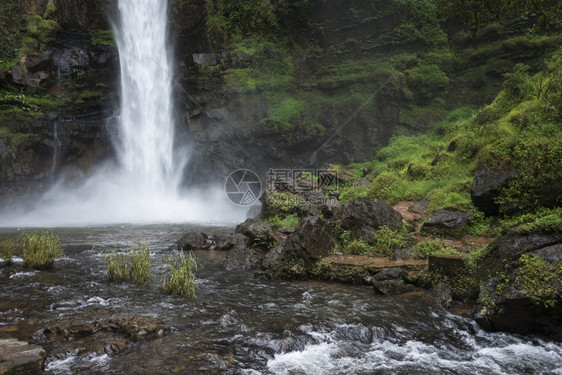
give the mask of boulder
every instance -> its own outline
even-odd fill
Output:
[[[14,339],[2,339],[0,342],[0,374],[23,374],[27,375],[42,374],[43,372],[44,362],[46,354],[44,349],[36,345],[32,345],[25,342]]]
[[[442,275],[450,278],[453,277],[453,278],[460,274],[465,268],[465,262],[463,257],[458,255],[448,255],[439,254],[435,255],[430,255],[428,261],[428,268],[430,272],[435,272]]]
[[[390,206],[384,202],[375,199],[371,200],[357,201],[350,203],[345,203],[339,211],[333,218],[341,222],[341,228],[352,231],[352,238],[372,242],[374,231],[380,227],[385,226],[391,229],[395,230],[402,225],[402,216]]]
[[[258,220],[254,219],[248,219],[240,224],[236,226],[235,232],[243,235],[247,237],[253,241],[267,241],[271,240],[270,233],[273,227],[273,224]]]
[[[202,233],[189,232],[184,235],[178,240],[177,244],[177,248],[184,251],[207,249],[211,247],[213,243],[207,237],[207,236]]]
[[[479,304],[474,316],[477,322],[485,329],[506,331],[524,334],[531,333],[539,333],[557,340],[562,340],[562,280],[557,281],[553,280],[556,274],[549,274],[561,266],[562,233],[534,233],[525,235],[509,233],[502,236],[490,245],[490,250],[478,265],[478,271],[481,279],[479,295]],[[533,281],[533,289],[529,291],[523,283],[522,278],[526,271],[526,265],[522,265],[519,261],[523,254],[532,255],[543,260],[550,269],[541,268],[534,271],[529,271]],[[543,293],[549,289],[553,290],[543,299],[537,298],[537,293]],[[546,304],[546,299],[551,301]]]
[[[471,212],[444,209],[436,211],[425,221],[421,230],[437,234],[454,234],[455,231],[468,223],[468,220],[471,215]]]
[[[408,272],[401,268],[384,268],[373,276],[372,280],[373,288],[377,294],[386,295],[397,295],[413,291],[416,288],[412,285],[404,283],[408,277]]]
[[[246,269],[254,269],[259,268],[263,256],[261,252],[257,250],[255,250],[243,245],[238,245],[231,249],[228,253],[223,265],[227,270]]]
[[[216,250],[230,250],[236,247],[243,246],[247,246],[250,242],[249,238],[244,235],[240,233],[229,233],[225,234],[217,234],[213,235],[210,239],[213,243],[209,249]]]
[[[488,215],[498,215],[500,212],[500,206],[495,202],[496,198],[500,195],[503,188],[507,185],[509,181],[517,175],[516,171],[499,172],[494,170],[485,168],[481,166],[477,171],[471,187],[471,198],[474,205],[481,211]]]
[[[452,291],[450,286],[443,282],[438,282],[434,287],[430,289],[430,295],[433,302],[440,307],[446,309],[450,309],[453,304]]]
[[[315,262],[327,256],[331,253],[336,242],[330,222],[318,217],[306,217],[300,224],[293,233],[288,236],[285,241],[274,248],[266,254],[262,264],[265,269],[273,271],[275,277],[302,277],[306,276],[307,269],[312,266]]]

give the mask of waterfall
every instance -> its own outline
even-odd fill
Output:
[[[120,147],[117,149],[122,168],[145,189],[168,194],[172,193],[178,180],[175,176],[177,172],[174,167],[173,149],[174,127],[172,96],[171,62],[167,46],[167,9],[166,2],[161,0],[119,0],[120,22],[116,34],[116,40],[119,52],[121,73],[121,113],[120,117],[121,133]]]
[[[27,206],[10,207],[0,214],[0,226],[45,226],[94,225],[116,223],[166,223],[193,222],[232,223],[242,221],[246,211],[229,204],[223,186],[207,187],[203,191],[181,190],[180,184],[189,152],[185,149],[175,149],[174,145],[173,70],[172,58],[168,44],[167,0],[118,0],[119,19],[113,29],[120,57],[120,108],[113,122],[118,130],[113,132],[113,143],[117,157],[116,163],[97,166],[88,179],[79,185],[57,184],[30,207],[27,200]]]

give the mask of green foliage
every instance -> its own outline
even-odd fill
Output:
[[[340,186],[341,193],[338,199],[343,203],[348,202],[353,202],[357,200],[362,200],[366,198],[369,188],[363,185],[350,185],[346,186]]]
[[[115,41],[113,35],[113,31],[109,29],[103,30],[97,29],[89,30],[91,43],[95,45],[103,45],[112,47],[116,47]]]
[[[22,236],[22,248],[23,246],[22,257],[25,265],[37,269],[47,269],[52,267],[55,259],[64,256],[64,252],[60,244],[59,238],[55,235],[47,231],[39,233],[24,233]]]
[[[385,226],[382,226],[375,232],[374,236],[374,240],[372,248],[372,255],[393,256],[397,250],[402,249],[406,247],[405,236],[402,230],[397,230],[395,231]]]
[[[23,33],[23,19],[19,3],[17,0],[4,0],[0,2],[0,69],[5,70],[17,63],[17,52],[20,45]]]
[[[262,124],[271,123],[276,131],[289,131],[294,127],[295,123],[299,121],[305,108],[305,103],[293,98],[288,98],[283,100],[279,103],[273,106],[269,112],[267,117],[261,121]]]
[[[283,229],[281,228],[295,229],[298,225],[300,220],[301,219],[294,215],[284,215],[286,216],[280,215],[276,215],[265,220],[273,224],[275,229]]]
[[[562,207],[557,207],[553,209],[542,209],[536,212],[533,212],[511,217],[502,220],[502,227],[506,230],[521,234],[542,233],[562,233]]]
[[[302,198],[297,195],[287,192],[274,192],[266,195],[266,203],[271,210],[287,214],[294,213],[298,211],[298,207],[302,200]]]
[[[58,23],[54,20],[48,19],[44,19],[41,15],[37,14],[31,14],[27,16],[27,31],[28,35],[32,36],[38,39],[39,41],[44,43],[52,41],[56,33],[61,29]]]
[[[17,245],[15,240],[10,238],[6,239],[0,243],[1,253],[5,265],[9,265],[12,264],[12,258],[17,248]]]
[[[234,91],[250,91],[272,89],[278,90],[292,87],[295,81],[295,74],[292,58],[282,45],[259,38],[246,38],[237,43],[234,51],[247,55],[250,60],[248,66],[228,69],[224,76],[227,88]]]
[[[453,248],[449,247],[444,247],[440,241],[436,240],[429,239],[425,241],[419,242],[414,246],[412,253],[413,258],[423,259],[427,259],[431,255],[441,254],[442,255],[460,255],[458,251]]]
[[[562,285],[562,264],[550,263],[540,258],[527,254],[523,254],[519,259],[519,266],[521,267],[516,270],[516,275],[520,280],[523,288],[523,292],[535,302],[542,304],[546,307],[554,307],[556,300],[556,292]]]
[[[9,129],[5,127],[0,127],[0,138],[8,138],[10,141],[12,149],[15,150],[22,144],[26,142],[24,141],[35,139],[37,135],[25,133],[14,133]]]
[[[410,40],[420,40],[430,45],[440,45],[447,42],[447,36],[444,31],[440,28],[435,5],[433,0],[393,0],[393,4],[395,8],[402,17],[404,22],[398,29],[399,35]]]
[[[456,22],[461,21],[475,33],[481,26],[491,22],[497,22],[501,24],[515,20],[526,20],[530,18],[538,21],[544,29],[554,28],[559,25],[562,7],[559,1],[555,0],[523,0],[515,1],[493,0],[435,0],[436,7],[443,16]]]
[[[370,255],[374,252],[372,246],[361,240],[352,240],[344,247],[343,252],[343,253],[347,254],[358,255]]]
[[[182,252],[178,257],[169,256],[168,263],[171,269],[170,269],[168,277],[163,281],[162,287],[166,293],[186,298],[196,298],[195,283],[195,272],[197,268],[197,264],[196,259],[193,253],[189,252],[186,258]]]
[[[136,247],[121,252],[116,250],[111,254],[106,257],[106,268],[108,277],[113,280],[130,280],[135,283],[142,284],[148,281],[150,274],[150,267],[151,263],[150,258],[150,249],[146,243],[139,241]]]

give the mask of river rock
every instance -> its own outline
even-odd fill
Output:
[[[372,281],[375,292],[382,295],[397,295],[413,291],[416,288],[412,285],[404,283],[406,282],[408,276],[408,272],[401,268],[384,268],[375,274]]]
[[[236,233],[239,233],[247,237],[253,241],[267,241],[271,240],[270,232],[273,227],[273,224],[258,220],[254,219],[248,219],[237,226],[235,230]]]
[[[430,289],[430,295],[433,301],[440,307],[446,309],[450,309],[453,304],[452,291],[450,286],[443,282],[438,282],[435,286]]]
[[[18,374],[27,375],[42,374],[43,370],[46,353],[44,349],[36,345],[32,345],[25,342],[14,339],[2,339],[0,342],[0,374]]]
[[[247,246],[250,241],[248,237],[240,233],[227,233],[223,234],[216,234],[211,237],[212,244],[211,249],[214,250],[230,250],[236,247]]]
[[[190,232],[183,235],[177,243],[177,247],[181,250],[185,251],[205,249],[209,248],[214,244],[207,238],[206,234]]]
[[[259,268],[261,261],[263,257],[262,253],[258,250],[252,249],[244,245],[238,245],[231,249],[228,253],[223,265],[227,270],[244,269],[254,269]]]
[[[345,203],[339,211],[333,218],[340,221],[342,228],[352,231],[352,238],[367,241],[372,243],[374,231],[380,227],[385,226],[391,229],[395,230],[402,225],[402,217],[399,213],[386,203],[379,200],[374,199],[370,200],[358,201]]]
[[[453,234],[455,230],[459,229],[464,225],[468,223],[468,220],[471,215],[471,212],[464,211],[448,210],[445,209],[436,211],[425,221],[421,230],[437,234]]]
[[[274,272],[276,277],[300,278],[305,277],[307,273],[307,269],[312,266],[315,262],[325,257],[331,253],[336,242],[330,221],[317,217],[306,217],[299,225],[294,232],[287,237],[285,241],[274,248],[267,253],[263,261],[263,267]]]
[[[535,332],[545,335],[557,340],[562,340],[562,280],[557,283],[541,286],[543,274],[537,275],[537,288],[543,288],[550,287],[554,288],[551,298],[555,306],[548,306],[543,303],[534,300],[527,293],[519,275],[525,268],[519,262],[520,257],[524,254],[534,255],[556,266],[560,265],[560,253],[562,246],[562,233],[535,233],[526,235],[509,233],[502,236],[490,245],[490,249],[486,256],[479,262],[478,268],[481,278],[479,297],[479,305],[474,316],[477,322],[485,329],[506,331],[524,334]]]

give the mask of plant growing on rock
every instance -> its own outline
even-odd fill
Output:
[[[163,282],[162,286],[165,292],[165,293],[187,298],[196,298],[195,285],[195,275],[194,273],[197,268],[197,263],[193,253],[189,251],[187,257],[182,253],[177,257],[169,256],[168,263],[171,268],[167,277]]]
[[[536,303],[542,303],[546,308],[553,307],[556,303],[556,291],[562,287],[562,265],[550,263],[540,258],[527,254],[523,254],[519,259],[520,268],[516,271],[516,275],[520,280],[523,288],[523,292]]]
[[[117,280],[130,280],[135,283],[142,284],[148,281],[150,274],[150,249],[145,242],[138,242],[137,246],[124,252],[120,252],[116,250],[106,258],[106,264],[107,274],[110,279]]]
[[[23,248],[22,257],[25,265],[37,269],[47,269],[52,267],[55,259],[64,256],[64,252],[60,244],[59,238],[55,235],[47,231],[39,233],[25,233],[22,237]]]
[[[396,251],[405,247],[406,247],[405,236],[400,230],[394,231],[386,226],[382,226],[375,232],[374,239],[374,243],[372,249],[373,255],[389,256],[389,257],[394,255]]]

